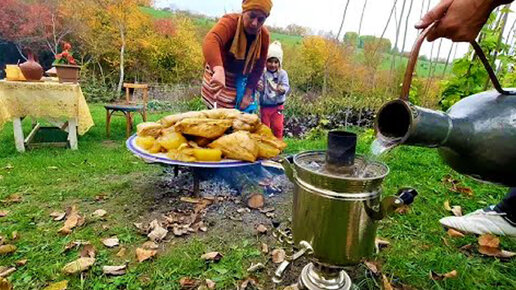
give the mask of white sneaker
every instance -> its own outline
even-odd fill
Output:
[[[454,229],[464,233],[471,233],[480,235],[487,234],[516,237],[516,225],[507,219],[505,213],[499,213],[494,210],[494,205],[485,209],[481,209],[461,217],[454,217],[454,216],[442,218],[439,222],[445,227]]]

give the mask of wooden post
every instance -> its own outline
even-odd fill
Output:
[[[147,111],[148,93],[148,88],[144,88],[143,91],[143,122],[146,122],[147,120]]]
[[[111,117],[111,113],[109,109],[106,109],[106,134],[109,139],[110,135],[110,127]]]
[[[16,148],[21,153],[25,152],[24,139],[23,131],[22,127],[21,118],[13,118],[13,126],[14,136]]]

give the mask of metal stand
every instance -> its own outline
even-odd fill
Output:
[[[200,197],[200,178],[199,169],[197,168],[192,168],[193,180],[193,193],[194,197]]]
[[[352,284],[351,280],[349,276],[344,270],[338,269],[333,269],[325,267],[311,263],[304,267],[301,274],[299,278],[299,284],[301,289],[316,290],[347,290],[351,289]]]

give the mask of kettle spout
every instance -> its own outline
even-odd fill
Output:
[[[446,113],[432,110],[416,106],[408,102],[401,100],[396,100],[385,104],[379,111],[375,123],[375,128],[378,134],[378,138],[385,142],[427,147],[439,147],[445,145],[449,138],[453,128],[453,124],[452,120]]]
[[[414,200],[418,193],[415,189],[411,188],[403,188],[398,191],[397,195],[385,197],[381,202],[379,211],[372,213],[371,217],[376,220],[381,220],[395,212],[395,210],[403,206],[412,204]]]

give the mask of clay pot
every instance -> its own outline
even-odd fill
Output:
[[[28,57],[27,61],[19,65],[21,71],[24,77],[29,81],[39,81],[43,77],[43,73],[44,71],[41,65],[35,61],[34,56],[34,55],[31,50],[27,50],[28,56]]]
[[[56,69],[57,74],[60,83],[66,82],[77,83],[80,75],[80,68],[82,67],[75,65],[69,65],[62,64],[58,65],[54,65]]]

